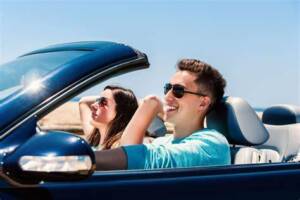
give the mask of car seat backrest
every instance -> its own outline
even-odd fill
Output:
[[[147,135],[151,137],[160,137],[165,136],[166,132],[167,134],[167,129],[164,123],[164,121],[157,116],[152,120],[152,121],[150,125],[147,130]]]
[[[246,101],[240,98],[236,97],[225,97],[220,104],[216,105],[214,109],[207,115],[206,120],[207,127],[210,128],[215,129],[221,133],[226,137],[230,144],[237,145],[244,145],[248,146],[262,144],[267,140],[269,136],[268,132],[253,109],[251,107]]]
[[[293,124],[289,125],[289,141],[287,146],[287,150],[284,155],[286,161],[288,161],[293,157],[300,153],[300,123],[296,123],[298,124]]]
[[[282,161],[284,157],[284,155],[287,150],[288,143],[289,139],[289,135],[287,127],[269,125],[265,125],[269,133],[269,139],[263,144],[256,147],[260,149],[266,149],[264,148],[271,149],[272,149],[278,152],[280,156],[280,160]]]
[[[269,137],[269,133],[255,112],[249,104],[244,100],[240,98],[236,97],[226,97],[220,104],[216,105],[214,109],[209,113],[206,119],[206,123],[208,128],[216,129],[221,133],[225,135],[230,144],[234,146],[231,147],[232,163],[235,164],[248,164],[255,163],[274,162],[278,162],[280,158],[279,154],[276,150],[270,149],[259,149],[255,148],[255,145],[259,145],[267,141]]]
[[[284,160],[287,161],[298,153],[300,149],[300,107],[292,105],[285,105],[276,105],[268,108],[264,111],[262,116],[262,120],[266,125],[266,126],[269,131],[270,137],[262,146],[263,148],[268,146],[271,147],[278,148],[279,151]]]
[[[268,108],[264,111],[262,116],[262,120],[264,124],[275,125],[286,125],[300,123],[300,107],[298,106],[282,104],[278,105],[275,105]]]

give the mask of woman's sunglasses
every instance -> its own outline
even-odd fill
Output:
[[[198,93],[185,90],[184,86],[177,84],[171,85],[173,84],[167,83],[166,83],[164,87],[164,92],[165,96],[170,90],[172,90],[172,94],[177,98],[182,98],[184,95],[184,93],[187,93],[196,95],[201,96],[207,96],[201,93]]]
[[[95,101],[98,105],[102,107],[107,105],[108,103],[108,101],[106,97],[99,97],[101,98],[97,98]]]

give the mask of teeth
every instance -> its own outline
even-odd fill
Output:
[[[178,109],[174,106],[165,105],[167,106],[164,107],[164,111],[172,111]]]

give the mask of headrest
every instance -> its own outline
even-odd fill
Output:
[[[165,124],[164,126],[164,121],[158,117],[156,116],[151,123],[147,130],[148,132],[148,136],[155,137],[160,137],[165,135],[167,131]]]
[[[224,97],[222,102],[215,106],[213,110],[208,114],[206,120],[208,128],[214,129],[225,135],[230,144],[245,145],[258,145],[264,143],[269,137],[268,132],[251,106],[244,100],[240,98],[236,97]]]
[[[263,123],[271,125],[284,125],[300,123],[300,108],[299,106],[289,105],[275,105],[273,106],[268,108],[263,112],[262,119]]]

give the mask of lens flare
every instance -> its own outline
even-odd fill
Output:
[[[36,81],[32,81],[28,86],[27,89],[35,93],[36,92],[40,91],[43,86],[39,80],[34,80]]]

